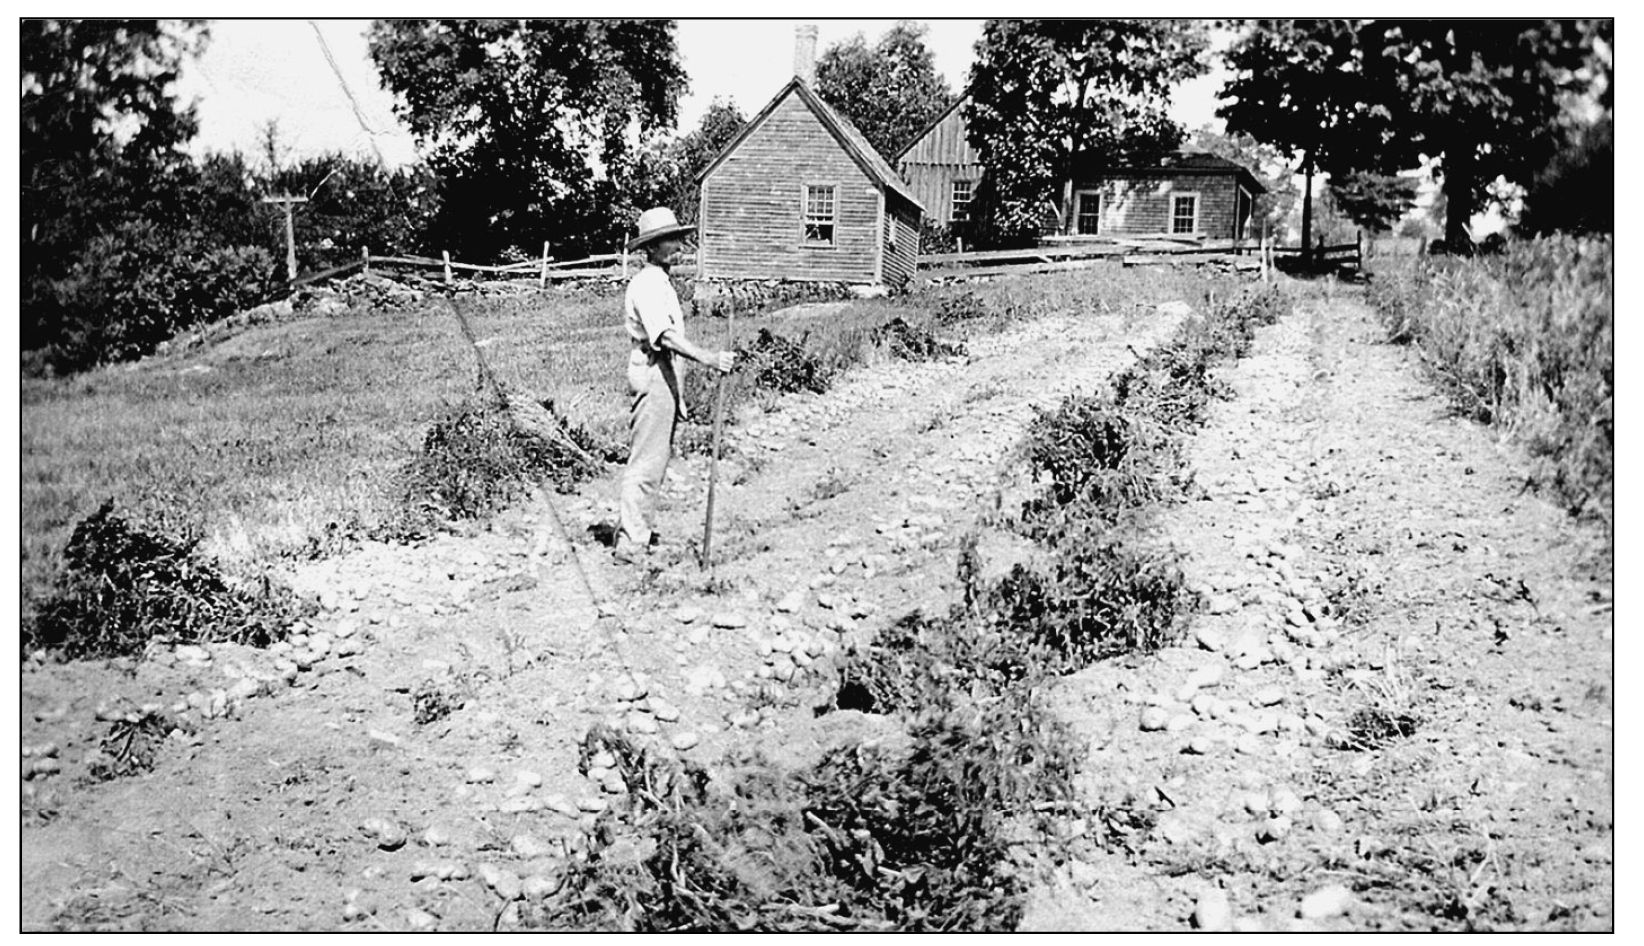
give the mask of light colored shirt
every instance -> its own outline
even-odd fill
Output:
[[[679,340],[684,338],[684,318],[682,308],[667,272],[648,262],[629,282],[624,297],[625,327],[632,342],[626,374],[631,392],[639,395],[649,388],[656,373],[660,373],[676,405],[676,416],[681,420],[689,419],[682,396],[683,359],[676,358],[671,350],[661,347],[660,340],[663,333],[672,331]]]
[[[660,336],[670,328],[683,337],[683,312],[677,295],[666,271],[648,262],[630,281],[624,299],[626,328],[631,339],[638,343],[633,347],[647,354],[672,354],[660,348]]]

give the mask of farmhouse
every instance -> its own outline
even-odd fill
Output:
[[[1082,169],[1064,192],[1063,200],[1072,206],[1056,207],[1047,216],[1047,230],[1072,235],[1143,235],[1168,234],[1219,240],[1251,238],[1250,225],[1255,197],[1266,190],[1245,167],[1210,153],[1179,151],[1144,165]],[[938,117],[897,158],[897,166],[934,223],[947,226],[964,225],[970,218],[971,200],[985,172],[979,156],[969,142],[963,111],[966,95]]]
[[[814,69],[815,27],[800,27],[794,76],[697,177],[701,194],[699,213],[698,278],[708,280],[770,279],[900,287],[914,275],[922,208],[907,186],[859,132],[810,88]]]

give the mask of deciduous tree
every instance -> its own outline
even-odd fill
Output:
[[[175,179],[189,167],[183,148],[197,130],[193,107],[179,101],[172,86],[185,59],[203,48],[208,32],[196,21],[35,19],[22,21],[20,30],[21,100],[20,108],[22,337],[24,349],[50,342],[59,313],[51,302],[52,284],[64,277],[89,241],[98,233],[134,219],[149,218],[175,227],[188,209],[175,199]]]
[[[1179,145],[1184,132],[1166,113],[1176,84],[1205,72],[1206,35],[1203,24],[1187,21],[1133,20],[989,20],[977,45],[969,82],[970,101],[965,107],[970,139],[987,170],[978,199],[999,240],[1019,239],[1038,228],[1048,202],[1057,208],[1060,228],[1066,228],[1071,210],[1071,186],[1076,169],[1154,157]]]
[[[854,124],[880,155],[890,160],[936,117],[953,102],[953,96],[945,80],[936,70],[932,53],[922,40],[927,30],[923,25],[904,21],[896,24],[870,47],[861,33],[827,48],[816,62],[816,92]]]
[[[1321,168],[1338,177],[1365,170],[1385,175],[1414,164],[1414,153],[1396,136],[1395,93],[1383,70],[1391,66],[1374,55],[1367,60],[1361,35],[1367,25],[1361,20],[1259,20],[1244,25],[1245,31],[1223,57],[1231,76],[1218,97],[1224,102],[1216,111],[1231,133],[1247,133],[1257,140],[1280,148],[1298,160],[1303,179],[1302,244],[1310,251],[1313,244],[1313,176]]]
[[[1390,66],[1392,81],[1405,102],[1409,119],[1402,130],[1414,148],[1438,160],[1446,202],[1445,241],[1452,249],[1471,246],[1467,227],[1474,214],[1498,197],[1491,191],[1498,178],[1527,185],[1554,160],[1565,140],[1564,117],[1571,95],[1585,90],[1591,79],[1584,71],[1609,21],[1537,20],[1378,21],[1376,54]]]
[[[385,85],[397,97],[396,110],[416,137],[441,180],[442,198],[437,230],[452,249],[489,256],[511,246],[534,247],[546,238],[567,252],[610,249],[632,222],[621,212],[622,194],[634,176],[641,140],[673,125],[686,78],[679,62],[673,22],[656,20],[514,20],[381,20],[371,26],[368,46]]]
[[[744,127],[746,119],[734,103],[716,98],[704,113],[696,129],[680,137],[654,141],[642,159],[635,194],[634,208],[662,205],[672,208],[682,223],[694,224],[698,216],[699,192],[696,177]]]
[[[1300,195],[1294,180],[1294,173],[1287,156],[1277,147],[1260,142],[1250,135],[1243,133],[1222,134],[1207,125],[1195,131],[1191,140],[1193,147],[1231,160],[1248,169],[1267,190],[1255,198],[1253,216],[1258,230],[1264,223],[1272,226],[1277,234],[1290,229],[1289,221]]]

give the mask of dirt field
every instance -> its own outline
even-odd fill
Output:
[[[543,496],[478,529],[415,548],[375,545],[303,568],[293,580],[325,603],[324,634],[299,642],[304,668],[279,668],[293,648],[158,652],[140,662],[51,665],[22,675],[23,745],[55,744],[59,770],[24,782],[22,922],[27,929],[486,930],[518,923],[505,880],[541,876],[551,852],[610,797],[576,771],[577,742],[592,723],[623,715],[621,677],[644,676],[658,742],[705,763],[749,745],[796,765],[841,740],[872,738],[884,723],[865,713],[816,714],[838,648],[917,606],[940,611],[953,599],[959,538],[1024,485],[1016,447],[1036,407],[1095,386],[1170,333],[1196,299],[1142,311],[1053,315],[972,341],[968,359],[865,364],[822,395],[787,395],[732,432],[721,468],[715,573],[706,577],[677,553],[699,531],[707,462],[695,456],[673,464],[659,528],[676,561],[650,576],[617,567],[589,531],[612,518],[610,478],[554,501],[575,549],[564,545]],[[1296,307],[1223,374],[1235,392],[1191,444],[1195,494],[1163,515],[1207,606],[1190,618],[1182,646],[1089,669],[1061,682],[1056,703],[1091,747],[1080,785],[1088,802],[1137,827],[1132,841],[1062,865],[1033,896],[1024,928],[1185,930],[1194,924],[1277,930],[1611,929],[1613,921],[1611,588],[1602,539],[1520,488],[1522,459],[1494,445],[1487,430],[1450,418],[1403,351],[1378,344],[1373,317],[1351,296],[1298,289]],[[221,688],[227,712],[164,742],[152,773],[83,785],[102,704],[172,704]],[[1151,704],[1169,712],[1166,730],[1141,732],[1137,718]],[[785,682],[778,699],[755,697],[770,680]],[[986,548],[995,568],[1014,552]]]

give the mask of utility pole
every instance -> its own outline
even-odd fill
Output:
[[[307,203],[310,199],[287,194],[276,197],[266,197],[261,201],[266,204],[282,204],[284,209],[287,250],[288,281],[294,282],[297,277],[297,263],[295,251],[293,211],[293,205]]]

